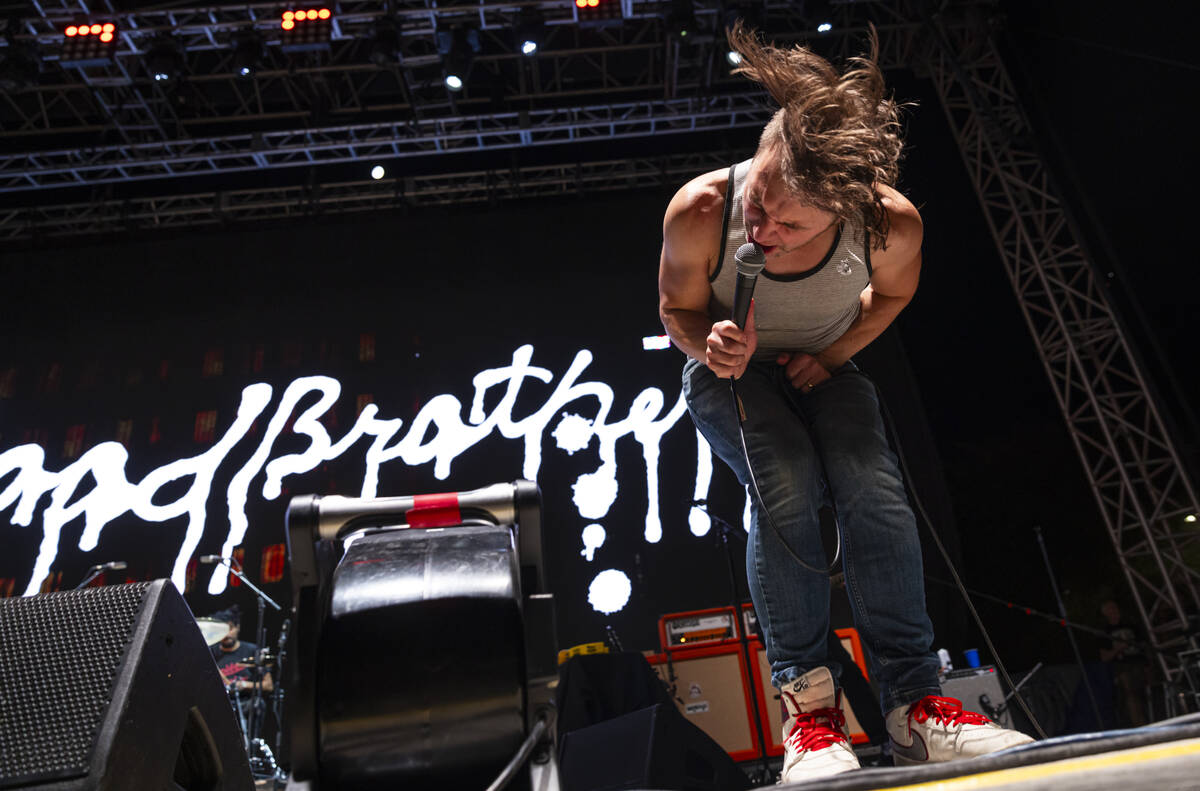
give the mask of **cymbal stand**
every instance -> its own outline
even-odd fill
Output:
[[[274,690],[273,711],[276,725],[275,746],[274,756],[281,755],[284,727],[282,715],[285,692],[282,683],[277,683]],[[284,664],[286,656],[286,645],[289,632],[290,620],[285,618],[281,628],[277,645],[276,658],[276,666],[277,676],[281,682],[284,677]],[[277,768],[277,778],[281,780],[286,779],[286,774]]]

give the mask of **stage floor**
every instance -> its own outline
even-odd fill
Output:
[[[1200,789],[1200,715],[1191,715],[1141,728],[1057,737],[976,759],[926,767],[866,768],[832,778],[783,786],[769,785],[762,788],[819,789],[826,791],[881,791],[885,789],[925,789],[941,791],[972,791],[976,789],[1015,791],[1050,789],[1057,791],[1096,791],[1140,789],[1168,791]]]

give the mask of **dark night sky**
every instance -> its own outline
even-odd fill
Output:
[[[1046,611],[1055,607],[1033,530],[1041,525],[1074,618],[1091,622],[1101,596],[1127,597],[1105,531],[952,140],[930,87],[903,72],[890,76],[899,98],[920,101],[908,116],[910,145],[901,186],[922,211],[926,226],[925,262],[919,295],[898,322],[947,477],[962,538],[964,575],[974,588]],[[1190,241],[1192,178],[1196,172],[1195,132],[1183,107],[1195,101],[1197,66],[1190,36],[1195,27],[1180,20],[1174,3],[1139,3],[1139,18],[1112,4],[1013,0],[1001,4],[1007,19],[1006,41],[1019,56],[1014,76],[1025,86],[1036,126],[1070,202],[1085,223],[1098,266],[1113,273],[1111,288],[1152,371],[1179,418],[1181,444],[1194,456],[1198,447],[1194,425],[1179,406],[1194,403],[1200,390],[1188,319],[1195,312],[1200,279]],[[1011,665],[1025,668],[1039,659],[1068,661],[1067,644],[1059,628],[983,604],[980,610]],[[646,262],[636,287],[651,289],[657,249],[620,251]],[[636,337],[657,331],[640,309],[636,326],[615,326],[612,330]],[[634,236],[654,235],[660,215],[629,219],[653,227]],[[653,292],[635,298],[642,308],[653,299]],[[555,279],[569,286],[568,272],[555,272]],[[1174,386],[1162,374],[1167,369],[1176,376]]]

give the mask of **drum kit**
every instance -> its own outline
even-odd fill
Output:
[[[257,650],[253,655],[241,658],[221,669],[229,699],[238,721],[243,742],[253,775],[258,780],[271,779],[282,783],[286,778],[286,773],[275,758],[280,753],[283,728],[282,710],[284,698],[283,687],[264,688],[264,677],[270,674],[276,679],[282,679],[282,670],[290,621],[285,619],[281,627],[276,649],[273,654],[264,647],[264,603],[280,609],[272,599],[244,578],[239,569],[230,566],[230,571],[244,580],[258,597]],[[195,619],[202,636],[210,648],[221,643],[230,632],[231,624],[219,619],[204,617]],[[274,750],[268,745],[264,733],[267,721],[268,697],[275,727]],[[233,681],[232,677],[249,668],[253,682],[244,685]]]

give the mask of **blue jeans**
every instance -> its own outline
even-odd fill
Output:
[[[747,572],[752,600],[763,631],[774,684],[778,687],[819,666],[828,666],[836,681],[842,668],[827,657],[831,584],[827,576],[801,567],[780,542],[780,534],[796,554],[816,570],[829,566],[820,539],[818,510],[824,502],[835,508],[841,537],[843,569],[856,627],[868,655],[870,674],[879,687],[883,713],[940,691],[937,657],[931,651],[933,632],[925,607],[922,559],[917,531],[896,458],[886,439],[874,385],[850,362],[807,393],[795,390],[774,361],[752,362],[736,385],[746,413],[746,442],[762,496],[780,532],[773,531],[756,496],[747,551]],[[690,358],[683,370],[683,389],[692,418],[715,452],[730,466],[744,486],[750,483],[727,379],[719,379],[703,364]]]

